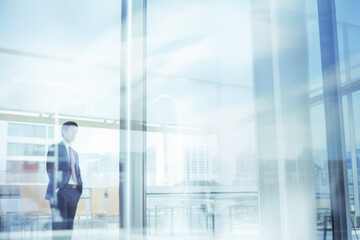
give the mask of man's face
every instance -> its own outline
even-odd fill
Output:
[[[66,142],[70,143],[74,141],[76,137],[78,129],[78,127],[72,125],[70,126],[69,126],[67,130],[63,130],[63,138]]]

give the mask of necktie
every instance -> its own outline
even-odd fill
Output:
[[[75,184],[79,184],[77,182],[76,172],[75,171],[75,167],[74,158],[72,153],[72,149],[73,148],[69,147],[69,152],[71,163],[72,176],[75,183]]]

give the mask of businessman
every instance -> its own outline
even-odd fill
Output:
[[[76,122],[69,121],[64,123],[61,130],[63,139],[60,143],[50,146],[47,155],[47,159],[46,168],[49,179],[49,183],[47,189],[45,199],[49,200],[52,214],[52,219],[53,239],[71,239],[74,220],[78,202],[82,192],[82,182],[79,164],[79,157],[77,152],[71,148],[71,143],[75,140],[78,130],[78,126]],[[61,233],[60,237],[59,231],[55,232],[55,230],[68,230]]]

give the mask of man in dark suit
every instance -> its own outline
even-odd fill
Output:
[[[62,133],[63,141],[55,145],[50,146],[47,155],[48,156],[46,166],[47,173],[49,177],[49,182],[45,197],[50,203],[52,215],[52,219],[53,239],[71,239],[74,220],[78,202],[82,191],[82,182],[79,164],[79,158],[78,153],[71,148],[71,144],[76,138],[78,127],[77,123],[71,121],[63,123],[62,127]],[[65,235],[59,236],[58,232],[54,232],[54,230],[67,230]]]

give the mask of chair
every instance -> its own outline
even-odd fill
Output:
[[[25,214],[31,212],[35,212],[39,215],[50,215],[51,211],[49,201],[48,201],[44,199],[46,191],[47,186],[43,185],[34,186],[28,185],[24,185],[20,187],[21,206],[21,210],[23,214]]]
[[[1,204],[1,199],[0,201],[0,238],[2,238],[1,234],[2,235],[1,231],[2,232],[8,232],[7,225],[7,223],[6,214],[3,212]],[[8,236],[7,234],[7,238],[8,240]]]
[[[105,217],[106,213],[105,209],[104,208],[104,203],[105,197],[104,192],[104,188],[91,188],[90,193],[90,203],[91,217],[92,229],[93,227],[93,217],[95,216],[99,216],[103,218]]]
[[[2,209],[1,202],[0,200],[0,216],[4,216],[5,215]]]
[[[86,218],[86,228],[87,226],[87,218],[89,215],[86,209],[86,199],[80,198],[78,203],[76,212],[75,216],[79,217],[78,218],[78,228],[80,228],[80,218],[81,216],[85,216]]]
[[[1,204],[5,202],[2,202],[0,198],[0,239],[11,239],[10,234],[13,229],[11,228],[14,226],[18,226],[22,231],[22,220],[20,215],[19,214],[19,208],[13,209],[14,208],[9,209],[9,205],[5,203],[4,205]],[[13,207],[16,205],[18,207],[18,202],[13,200],[7,199],[7,201],[5,200],[7,203],[11,202],[15,204],[11,207]],[[7,211],[7,210],[11,210],[12,211]]]
[[[20,188],[20,195],[21,215],[23,220],[31,220],[31,231],[33,231],[33,224],[35,220],[37,223],[37,232],[39,229],[39,225],[38,221],[40,215],[45,216],[49,215],[50,217],[51,212],[50,205],[48,201],[44,199],[45,194],[46,190],[46,185],[21,185]]]
[[[316,206],[317,210],[322,212],[323,216],[323,230],[322,228],[323,232],[324,230],[323,239],[326,240],[327,234],[327,233],[332,231],[333,230],[331,224],[331,211],[330,199],[326,198],[320,198],[316,199]]]
[[[356,239],[359,239],[359,237],[357,233],[356,227],[357,227],[357,223],[355,222],[356,224],[354,224],[354,220],[356,221],[357,221],[356,219],[355,210],[351,210],[350,213],[351,225],[354,230],[356,237]],[[354,219],[353,218],[354,216]]]
[[[107,216],[115,216],[119,215],[119,187],[117,186],[111,186],[113,187],[108,187],[108,198],[109,206]]]
[[[107,222],[108,217],[115,217],[119,215],[119,186],[111,186],[109,187],[108,188],[108,210],[105,221]]]

